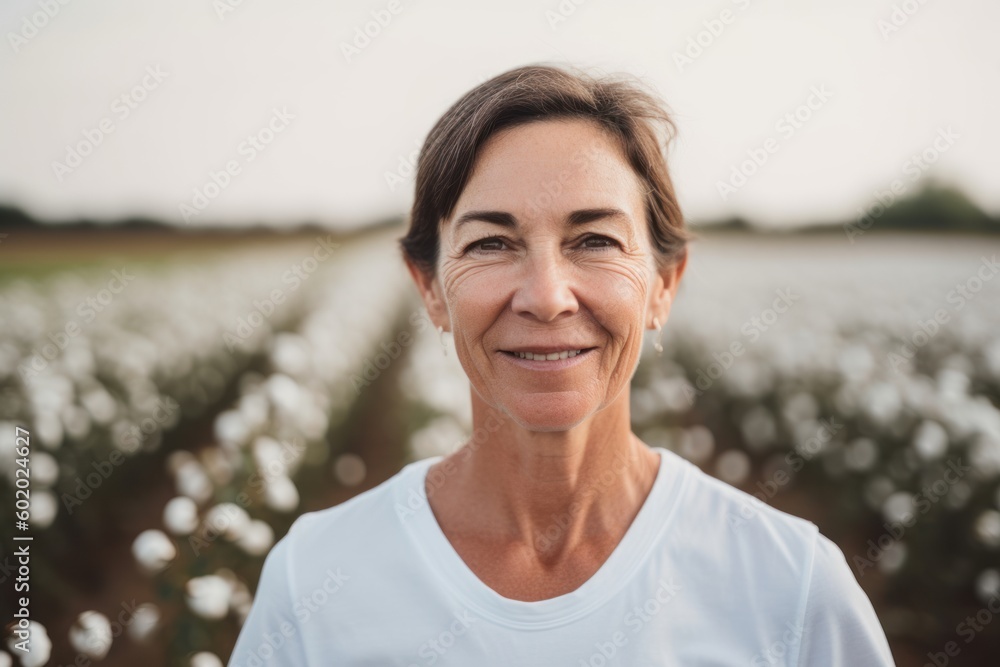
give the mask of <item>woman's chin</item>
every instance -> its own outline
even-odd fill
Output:
[[[537,393],[525,395],[508,404],[507,412],[520,427],[532,431],[565,431],[576,426],[593,414],[594,408],[575,391],[565,393]]]

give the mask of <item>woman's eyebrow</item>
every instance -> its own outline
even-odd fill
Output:
[[[454,225],[456,229],[465,223],[473,221],[480,221],[499,225],[510,228],[516,228],[518,223],[516,217],[508,212],[498,211],[481,210],[467,212],[458,217]],[[571,212],[566,219],[569,225],[573,226],[585,224],[607,218],[619,218],[623,220],[628,220],[627,214],[620,209],[610,207],[606,208],[598,208],[582,209]]]

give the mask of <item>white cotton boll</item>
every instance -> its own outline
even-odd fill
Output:
[[[94,611],[85,611],[79,615],[70,630],[69,635],[70,643],[75,650],[90,658],[100,660],[106,656],[111,646],[112,640],[112,630],[110,622],[104,615]]]
[[[271,359],[274,367],[283,373],[295,376],[301,375],[308,370],[311,362],[308,345],[302,337],[296,334],[280,333],[275,337],[271,353]]]
[[[886,574],[892,574],[898,571],[905,562],[907,554],[907,549],[904,542],[895,541],[884,549],[877,563],[879,570]]]
[[[55,519],[58,512],[58,502],[55,494],[47,490],[41,490],[33,492],[30,502],[30,513],[29,518],[30,524],[34,527],[42,529],[49,527]]]
[[[941,397],[951,400],[957,400],[967,396],[970,382],[969,376],[960,370],[949,368],[943,368],[936,375],[938,392]]]
[[[147,641],[152,635],[158,627],[160,619],[160,612],[157,606],[151,603],[145,603],[136,608],[131,622],[127,628],[130,638],[140,643]]]
[[[290,413],[294,413],[302,397],[302,392],[300,387],[293,379],[286,375],[280,373],[276,373],[269,377],[265,384],[265,390],[271,402],[283,411]]]
[[[176,547],[167,535],[158,529],[148,529],[139,534],[133,543],[132,548],[133,554],[141,568],[148,573],[153,574],[162,570],[176,557]]]
[[[164,508],[163,522],[168,531],[175,535],[188,535],[196,529],[199,521],[197,504],[188,496],[178,496],[168,501]]]
[[[935,421],[925,420],[919,426],[913,435],[912,446],[921,458],[928,461],[937,459],[944,455],[948,447],[948,434],[942,425]]]
[[[58,449],[62,445],[64,437],[64,432],[62,423],[58,416],[51,414],[41,414],[36,417],[35,429],[33,433],[44,446],[52,450]]]
[[[717,476],[724,481],[732,485],[739,485],[746,479],[750,471],[750,461],[748,456],[740,450],[730,449],[720,454],[716,462],[715,468]]]
[[[225,486],[232,480],[235,470],[231,457],[234,453],[233,451],[214,446],[204,448],[200,453],[200,459],[203,466],[213,483],[218,486]]]
[[[60,470],[57,460],[51,455],[44,451],[36,450],[31,453],[31,475],[33,484],[37,487],[48,487],[53,485],[58,479]]]
[[[361,483],[364,479],[366,472],[366,466],[363,459],[356,454],[350,453],[346,453],[337,457],[334,466],[334,473],[339,482],[346,486],[355,486]]]
[[[175,482],[177,493],[190,497],[198,503],[206,502],[211,496],[214,488],[211,482],[200,463],[193,461],[189,461],[180,465],[176,473]]]
[[[325,434],[329,427],[329,421],[325,412],[316,405],[312,405],[303,416],[298,426],[303,435],[310,440],[318,440]]]
[[[747,411],[740,422],[740,428],[748,447],[757,452],[761,451],[773,443],[777,433],[777,427],[774,419],[769,410],[761,405],[757,405]]]
[[[194,613],[206,619],[222,619],[228,611],[228,602],[231,591],[231,584],[218,575],[207,575],[200,577],[195,577],[188,581],[185,587],[187,604]]]
[[[909,492],[899,491],[890,495],[884,502],[882,508],[882,513],[886,521],[900,523],[912,517],[914,513],[914,497]]]
[[[266,425],[269,415],[269,403],[264,395],[257,393],[250,393],[244,395],[239,399],[237,407],[238,411],[242,415],[244,423],[252,430],[257,430]]]
[[[819,406],[814,396],[808,392],[800,391],[787,399],[783,404],[781,408],[783,417],[790,423],[813,420],[819,415]]]
[[[982,512],[977,519],[974,526],[974,530],[977,538],[982,544],[993,548],[1000,547],[1000,512],[990,509]]]
[[[274,538],[274,532],[270,525],[261,520],[252,520],[237,540],[237,545],[250,555],[255,556],[265,555],[273,544]]]
[[[251,610],[253,601],[253,597],[245,584],[240,581],[236,581],[232,587],[232,593],[230,601],[230,608],[235,611],[241,623],[245,623],[245,620]]]
[[[837,366],[842,374],[853,381],[862,381],[868,378],[875,366],[875,361],[868,347],[862,344],[852,344],[841,351],[837,357]]]
[[[288,471],[288,456],[285,448],[275,439],[267,435],[261,435],[254,440],[252,447],[253,454],[257,469],[267,476],[274,475],[286,475]]]
[[[179,449],[168,455],[166,462],[167,469],[171,474],[176,476],[177,472],[181,469],[184,464],[191,462],[197,462],[197,458],[192,452],[183,449]]]
[[[983,603],[987,603],[994,598],[1000,596],[1000,571],[994,568],[982,571],[977,577],[975,583],[976,594]]]
[[[879,511],[888,497],[892,494],[896,487],[894,482],[886,476],[878,476],[869,479],[865,486],[864,495],[866,502],[871,509]]]
[[[288,512],[294,510],[297,506],[299,502],[299,495],[296,485],[287,477],[279,475],[273,477],[269,477],[265,486],[265,501],[268,506],[273,509],[280,512]]]
[[[0,667],[12,667],[13,663],[12,658],[8,653],[4,652],[0,652]]]
[[[214,433],[219,442],[225,446],[230,447],[242,447],[251,435],[246,421],[240,412],[233,410],[229,410],[221,413],[216,417],[214,424]]]
[[[988,480],[1000,475],[1000,439],[983,433],[971,444],[968,451],[971,465],[975,475],[981,479]],[[1000,506],[1000,498],[997,505]]]
[[[231,502],[224,502],[216,505],[208,510],[204,519],[204,525],[217,534],[223,535],[230,540],[237,540],[242,536],[251,522],[250,516],[243,508]]]
[[[77,440],[82,440],[90,433],[91,427],[91,418],[89,413],[80,406],[72,405],[65,407],[61,412],[61,418],[67,435],[71,438]]]
[[[222,661],[215,654],[208,652],[200,652],[193,655],[190,663],[190,667],[224,667]]]
[[[902,406],[902,399],[898,390],[894,385],[887,383],[877,383],[867,389],[860,403],[861,410],[873,421],[884,426],[889,424],[896,419]]]
[[[696,464],[707,462],[713,455],[715,448],[715,441],[712,432],[706,427],[702,425],[695,425],[687,429],[681,429],[678,433],[679,439],[677,453]]]
[[[42,667],[47,664],[51,655],[52,644],[45,627],[36,621],[30,620],[27,631],[32,639],[27,653],[14,648],[19,640],[17,636],[9,634],[7,640],[8,649],[19,656],[21,667]]]
[[[878,450],[874,441],[868,438],[860,437],[850,442],[845,449],[845,463],[848,468],[858,471],[866,471],[872,468],[878,457]]]
[[[105,425],[111,422],[114,418],[118,408],[114,399],[108,391],[102,386],[97,386],[83,393],[80,399],[81,404],[89,413],[93,421],[99,424]]]

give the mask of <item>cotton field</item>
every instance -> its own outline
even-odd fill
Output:
[[[348,497],[411,460],[450,452],[471,438],[469,387],[448,333],[442,340],[429,320],[399,257],[395,229],[353,239],[317,238],[149,265],[140,262],[0,282],[0,470],[6,494],[16,484],[16,427],[30,432],[31,495],[28,532],[34,536],[33,589],[46,603],[34,608],[35,652],[21,663],[41,666],[85,658],[115,664],[223,665],[250,606],[263,558],[301,512],[323,505],[331,487]],[[919,646],[947,641],[957,624],[1000,592],[1000,282],[997,247],[976,239],[873,235],[859,238],[725,234],[697,240],[657,356],[651,330],[632,387],[633,428],[649,445],[667,447],[763,502],[806,514],[840,545],[855,574],[871,596],[891,640]],[[398,460],[383,461],[359,433],[399,421],[405,450]],[[979,651],[1000,646],[1000,625],[984,627]],[[730,520],[733,531],[755,518],[755,502]],[[4,509],[5,544],[10,544],[15,510]],[[85,557],[100,544],[101,560]],[[74,569],[79,559],[98,571]]]

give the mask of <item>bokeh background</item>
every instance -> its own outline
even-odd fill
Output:
[[[264,556],[299,514],[337,504],[385,480],[409,461],[452,451],[470,434],[469,385],[452,352],[445,358],[394,245],[404,232],[417,151],[435,119],[468,88],[511,67],[541,61],[638,76],[667,100],[680,131],[668,155],[684,212],[699,235],[658,358],[648,348],[632,384],[634,430],[650,445],[667,447],[762,501],[814,522],[840,546],[878,613],[899,665],[996,665],[1000,647],[1000,226],[1000,50],[995,39],[1000,7],[992,1],[846,0],[836,3],[724,0],[706,4],[556,0],[485,5],[449,1],[377,0],[347,3],[186,0],[170,2],[7,0],[0,8],[0,527],[3,644],[0,665],[224,665],[253,598]],[[24,656],[7,639],[19,605],[17,548],[29,534],[32,654]],[[30,465],[30,521],[20,528],[15,490]]]

